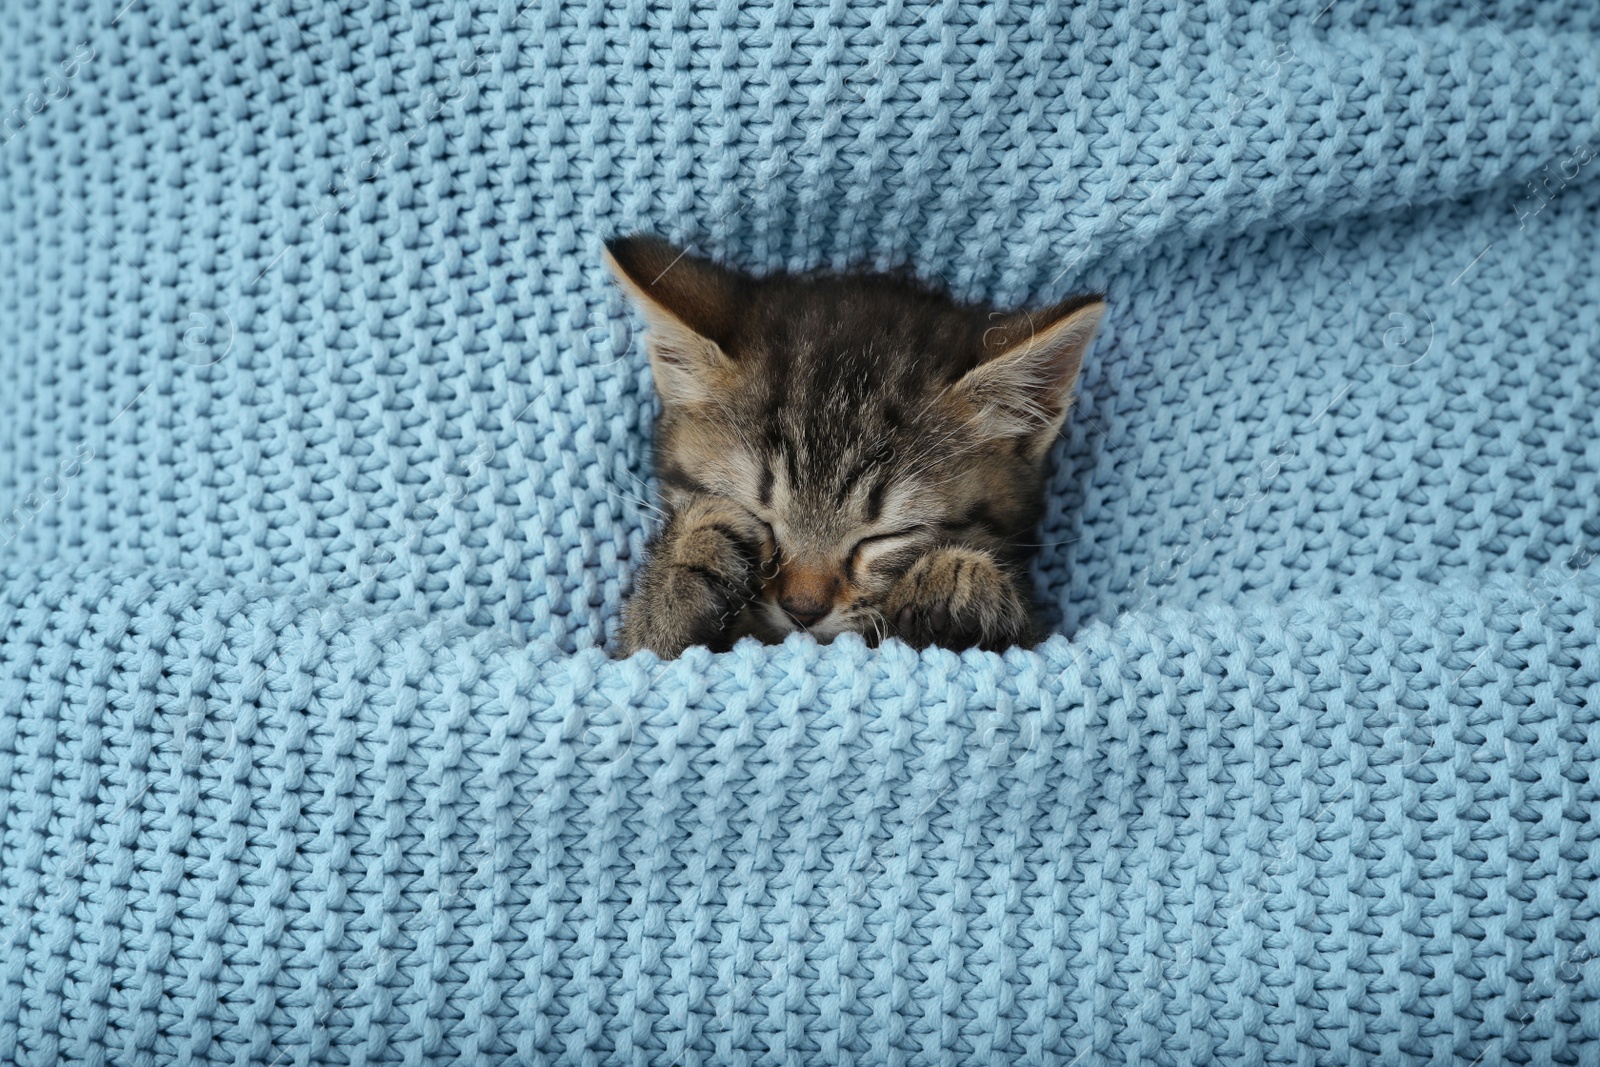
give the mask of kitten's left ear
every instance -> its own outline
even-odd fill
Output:
[[[1069,410],[1084,354],[1095,336],[1107,306],[1100,296],[1079,296],[1044,311],[1015,313],[1000,320],[984,336],[985,360],[955,383],[951,390],[964,401],[971,420],[986,436],[1028,438],[1030,453],[1040,457],[1053,442]]]
[[[611,272],[648,323],[647,341],[656,388],[664,403],[693,406],[710,401],[726,391],[737,378],[737,367],[728,354],[728,344],[736,326],[746,284],[744,277],[656,237],[639,235],[608,240],[604,257]]]

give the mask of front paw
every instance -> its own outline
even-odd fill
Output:
[[[1013,579],[987,554],[970,548],[943,548],[921,558],[895,586],[883,611],[898,637],[917,648],[937,645],[959,651],[975,646],[995,651],[1032,641],[1031,611]]]
[[[746,604],[756,595],[763,566],[772,557],[773,547],[765,528],[744,510],[717,500],[700,500],[682,509],[664,530],[635,583],[635,590],[626,605],[618,652],[625,656],[646,648],[665,658],[675,658],[692,645],[706,645],[717,651],[727,647],[729,631]]]

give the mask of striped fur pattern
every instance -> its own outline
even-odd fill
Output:
[[[825,643],[843,632],[858,632],[874,643],[893,637],[921,646],[1002,648],[1035,640],[1028,562],[1042,508],[1045,456],[1068,410],[1079,367],[1105,307],[1098,296],[1075,297],[1045,311],[1005,313],[961,304],[904,278],[873,274],[747,275],[712,263],[652,237],[630,237],[608,243],[608,265],[646,320],[652,371],[662,406],[656,429],[656,464],[666,522],[652,542],[624,614],[618,649],[624,656],[645,648],[669,658],[698,643],[723,650],[745,635],[772,643],[803,629]]]

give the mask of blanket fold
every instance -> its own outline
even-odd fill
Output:
[[[10,758],[5,952],[50,951],[54,966],[6,974],[11,1057],[262,1055],[272,1048],[365,1047],[374,1057],[551,1055],[872,1058],[882,1054],[1045,1060],[1072,1050],[1128,1059],[1241,1055],[1279,1027],[1313,1027],[1345,1058],[1550,1046],[1558,1031],[1594,1024],[1595,875],[1596,725],[1575,712],[1600,698],[1600,573],[1470,590],[1390,589],[1372,596],[1154,615],[1005,657],[793,641],[774,656],[747,645],[728,656],[618,662],[249,594],[179,578],[10,575],[3,613]],[[1406,1019],[1450,1017],[1453,981],[1477,985],[1476,1024],[1417,1028]]]

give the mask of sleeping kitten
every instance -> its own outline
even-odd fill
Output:
[[[825,643],[844,631],[860,632],[871,644],[895,636],[915,646],[999,649],[1036,639],[1027,564],[1043,505],[1044,459],[1067,413],[1079,367],[1106,308],[1100,296],[1077,296],[1045,311],[1005,313],[964,306],[913,283],[881,275],[781,274],[758,279],[704,260],[650,236],[632,236],[607,243],[607,265],[647,321],[650,363],[662,410],[656,427],[655,458],[666,518],[626,605],[619,643],[623,655],[647,648],[669,658],[698,643],[722,651],[747,634],[772,643],[803,629]]]

